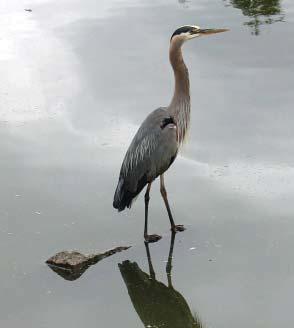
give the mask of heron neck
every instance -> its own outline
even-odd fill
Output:
[[[177,42],[176,44],[172,42],[170,46],[170,53],[169,51],[170,62],[174,72],[175,81],[174,94],[171,102],[169,106],[168,105],[168,110],[173,117],[176,121],[178,128],[178,139],[180,143],[183,141],[189,125],[190,117],[190,92],[189,75],[188,70],[184,62],[181,49],[182,43]]]

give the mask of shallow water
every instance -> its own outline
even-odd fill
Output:
[[[0,318],[1,327],[129,327],[177,327],[181,324],[187,327],[258,327],[293,327],[292,303],[294,283],[293,249],[294,245],[293,201],[294,181],[293,95],[294,75],[293,42],[294,8],[292,1],[256,1],[249,7],[250,1],[104,0],[97,1],[65,0],[34,0],[27,2],[13,0],[0,3],[0,151],[1,185],[0,229],[1,279]],[[150,207],[150,231],[162,234],[164,239],[150,246],[149,264],[142,237],[144,208],[141,195],[131,210],[117,214],[111,205],[120,165],[128,144],[141,121],[154,108],[168,104],[173,90],[172,74],[168,61],[168,44],[170,35],[175,28],[184,24],[195,24],[205,27],[229,27],[231,32],[192,41],[185,46],[184,55],[190,71],[192,106],[192,121],[189,141],[166,176],[166,184],[176,221],[185,225],[188,229],[175,237],[171,274],[165,274],[170,248],[170,235],[167,215],[156,184],[152,188]],[[45,260],[58,251],[72,249],[87,253],[121,245],[132,245],[131,249],[108,258],[91,267],[76,281],[65,281],[45,265]],[[156,275],[148,278],[151,262]],[[167,322],[174,315],[173,324]]]

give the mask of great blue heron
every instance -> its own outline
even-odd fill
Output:
[[[113,206],[120,211],[124,210],[126,207],[130,208],[134,199],[142,190],[147,185],[145,196],[145,214],[144,237],[146,242],[156,242],[162,237],[158,235],[148,235],[148,213],[149,195],[152,182],[160,175],[160,189],[168,214],[172,231],[176,232],[185,230],[183,225],[175,225],[167,198],[167,194],[164,182],[164,173],[170,166],[176,158],[179,148],[183,142],[190,122],[190,90],[188,70],[183,60],[181,48],[185,41],[201,36],[204,36],[227,31],[227,29],[202,29],[197,26],[186,25],[179,28],[172,34],[170,41],[169,56],[170,62],[174,72],[175,82],[174,94],[169,107],[160,107],[149,114],[140,127],[133,139],[128,149],[121,167],[118,184],[114,196]]]

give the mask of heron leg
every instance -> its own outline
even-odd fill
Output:
[[[149,271],[151,279],[156,280],[155,273],[152,263],[149,247],[149,243],[148,242],[144,242],[146,250],[147,258],[148,259]]]
[[[171,233],[170,247],[169,251],[168,260],[166,266],[166,271],[168,282],[168,286],[171,287],[172,287],[172,276],[171,278],[172,265],[173,253],[175,237],[176,234],[173,230]]]
[[[164,174],[160,175],[160,191],[164,201],[168,214],[171,226],[171,230],[175,232],[180,231],[184,231],[185,229],[183,225],[175,225],[171,211],[168,201],[166,189],[164,183]]]
[[[144,233],[144,238],[147,243],[154,242],[156,242],[161,239],[161,236],[155,234],[151,235],[148,235],[148,208],[150,197],[149,195],[151,187],[151,183],[148,183],[145,195],[145,216]]]

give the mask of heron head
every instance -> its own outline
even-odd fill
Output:
[[[228,31],[229,30],[225,28],[219,29],[214,28],[210,29],[203,29],[198,26],[190,25],[186,25],[181,27],[180,27],[176,30],[175,31],[171,37],[171,41],[173,40],[182,41],[182,42],[201,36],[205,36],[209,35]]]

